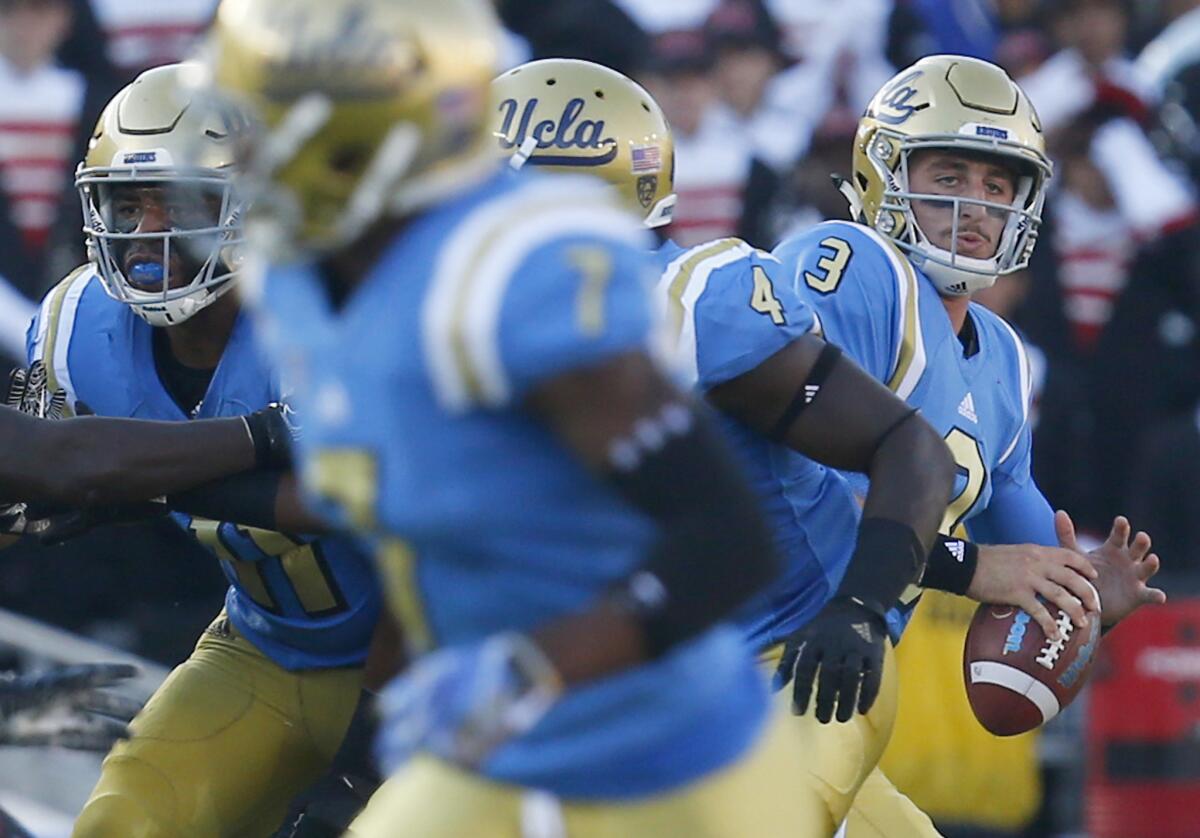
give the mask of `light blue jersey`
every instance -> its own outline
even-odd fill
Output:
[[[276,664],[290,670],[363,664],[381,605],[377,581],[368,555],[344,536],[316,539],[203,520],[177,513],[173,517],[215,555],[230,584],[225,607],[234,626]],[[170,421],[246,415],[280,399],[278,378],[269,371],[250,334],[249,318],[240,315],[201,404],[191,418],[176,404],[159,380],[153,353],[153,329],[125,304],[108,297],[94,269],[87,265],[74,272],[48,294],[30,328],[27,338],[29,361],[44,360],[50,373],[52,387],[63,387],[72,407],[80,399],[99,415]]]
[[[659,299],[665,303],[671,356],[683,384],[703,392],[750,371],[814,328],[813,313],[791,287],[790,279],[775,258],[737,239],[722,239],[685,250],[668,241],[656,253],[662,272],[657,288]],[[783,577],[745,610],[743,620],[754,648],[766,648],[780,641],[812,619],[838,587],[855,545],[859,511],[853,490],[841,474],[827,468],[727,416],[718,414],[719,424],[736,449],[770,523],[777,547],[786,562]]]
[[[372,534],[405,639],[419,650],[476,642],[498,631],[524,631],[585,608],[647,559],[657,528],[596,477],[522,404],[530,391],[559,374],[650,345],[648,234],[612,204],[607,187],[573,178],[499,175],[410,221],[340,307],[335,307],[318,272],[310,265],[275,266],[264,277],[259,304],[267,344],[300,384],[296,397],[306,425],[300,445],[306,486],[333,519]],[[735,762],[755,738],[766,716],[766,687],[739,632],[733,625],[712,630],[653,662],[568,692],[532,730],[499,748],[480,768],[493,779],[580,799],[611,799],[661,793]]]
[[[977,543],[1032,543],[1057,546],[1052,511],[1030,475],[1031,432],[1028,421],[1031,390],[1030,367],[1022,341],[1010,325],[984,307],[971,303],[968,316],[976,336],[976,350],[969,355],[953,328],[934,284],[883,236],[859,224],[831,220],[780,244],[773,253],[782,261],[797,293],[815,311],[821,332],[874,377],[912,405],[943,435],[959,466],[954,491],[940,530],[945,534],[967,534]],[[913,587],[888,618],[896,639],[910,618],[920,589]],[[866,494],[866,476],[852,474],[847,477],[860,494]]]

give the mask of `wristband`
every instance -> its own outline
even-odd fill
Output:
[[[966,540],[938,535],[929,555],[924,574],[918,584],[923,588],[940,590],[959,595],[965,595],[975,575],[978,563],[979,547]]]

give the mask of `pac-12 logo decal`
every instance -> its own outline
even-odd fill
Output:
[[[557,119],[542,119],[531,125],[539,102],[536,97],[525,101],[523,108],[515,99],[505,99],[498,107],[503,116],[499,139],[500,147],[506,150],[521,148],[530,136],[537,140],[536,149],[527,161],[529,165],[597,166],[611,162],[617,156],[618,144],[614,137],[605,137],[605,120],[580,119],[585,103],[583,98],[574,98],[568,101]],[[575,150],[583,153],[567,154],[540,153],[542,149]]]
[[[643,175],[638,178],[637,183],[637,196],[639,201],[642,206],[648,208],[653,201],[658,188],[658,179],[656,175]]]
[[[923,70],[915,70],[892,83],[881,95],[873,116],[880,121],[892,125],[904,124],[915,112],[928,108],[930,102],[914,103],[911,100],[918,95],[918,90],[910,85],[923,74]]]

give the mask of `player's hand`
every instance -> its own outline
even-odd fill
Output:
[[[0,745],[23,746],[58,746],[72,749],[105,752],[118,740],[128,736],[128,723],[142,707],[137,701],[99,689],[120,683],[137,675],[138,668],[125,664],[84,664],[65,667],[40,674],[0,678]]]
[[[377,757],[388,774],[416,751],[422,750],[465,767],[479,766],[498,745],[531,729],[560,697],[563,687],[559,675],[543,652],[525,635],[509,632],[491,636],[480,643],[441,649],[418,660],[381,693],[378,705],[382,718]]]
[[[1118,515],[1114,520],[1109,536],[1100,547],[1088,553],[1087,557],[1098,572],[1096,584],[1103,607],[1101,621],[1103,626],[1112,626],[1143,605],[1165,603],[1167,594],[1160,589],[1149,587],[1147,583],[1160,569],[1160,561],[1156,554],[1150,553],[1151,539],[1145,532],[1139,532],[1130,541],[1131,527],[1127,518]],[[1061,510],[1056,513],[1055,524],[1060,543],[1078,551],[1073,523],[1067,513]]]
[[[870,710],[879,692],[888,638],[886,621],[883,615],[851,597],[837,597],[826,604],[816,617],[788,639],[773,682],[778,690],[792,682],[794,715],[802,715],[807,712],[814,681],[817,685],[815,714],[818,722],[827,723],[835,716],[839,722],[849,721],[856,710],[864,714]]]
[[[35,362],[27,369],[16,369],[11,373],[4,401],[6,406],[37,418],[53,420],[61,419],[66,405],[66,393],[61,388],[52,392],[48,390],[48,375],[44,365],[40,360]],[[18,502],[0,503],[0,534],[21,535],[25,530],[28,519],[24,503]]]
[[[27,369],[17,369],[11,373],[5,400],[6,405],[30,416],[52,420],[62,418],[66,403],[66,393],[61,389],[50,391],[48,387],[48,374],[41,360],[35,362]]]
[[[293,463],[293,447],[301,432],[301,427],[296,413],[287,402],[273,402],[265,408],[243,417],[255,447],[257,468],[290,468]]]
[[[1071,546],[1049,547],[1031,544],[1013,545],[980,545],[978,564],[966,596],[979,602],[1019,607],[1027,612],[1050,638],[1058,638],[1058,626],[1050,608],[1060,609],[1068,614],[1076,626],[1083,627],[1087,611],[1098,612],[1102,602],[1107,605],[1103,595],[1098,599],[1092,583],[1099,575],[1086,556]]]

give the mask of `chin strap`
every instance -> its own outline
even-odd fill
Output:
[[[862,207],[861,199],[849,179],[836,173],[831,173],[830,176],[836,188],[846,200],[850,209],[852,219],[861,223],[866,223]]]

